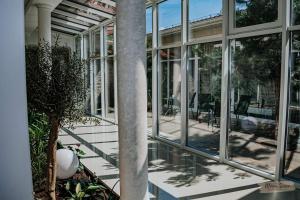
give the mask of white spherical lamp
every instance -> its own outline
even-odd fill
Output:
[[[78,158],[73,151],[72,151],[68,149],[60,149],[56,151],[57,169],[57,178],[62,179],[66,179],[72,177],[76,172],[79,166],[79,162]]]

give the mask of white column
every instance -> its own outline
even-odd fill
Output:
[[[37,4],[38,12],[38,36],[39,42],[44,41],[49,42],[51,45],[51,17],[52,5],[46,4]]]
[[[147,100],[146,63],[146,48],[145,43],[146,29],[146,25],[145,13],[146,15],[145,1],[128,0],[126,1],[118,1],[117,6],[117,58],[118,66],[117,70],[118,92],[118,113],[119,135],[120,176],[120,191],[122,200],[144,200],[148,199],[148,174],[147,143]]]
[[[24,19],[24,0],[1,0],[0,5],[0,23],[2,27],[0,41],[0,92],[1,96],[0,101],[0,125],[1,129],[0,134],[0,175],[1,179],[0,188],[1,199],[17,200],[24,199],[33,199],[32,194],[32,185],[31,168],[27,119],[27,113],[25,69],[25,52]]]

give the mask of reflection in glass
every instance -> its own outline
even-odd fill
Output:
[[[172,44],[179,43],[181,40],[181,23],[182,25],[181,18],[181,0],[169,0],[158,4],[158,18],[159,38],[158,36],[160,46],[170,45]]]
[[[97,29],[94,33],[94,42],[93,40],[94,44],[94,49],[95,47],[94,52],[94,56],[100,56],[100,31],[98,30]]]
[[[219,149],[220,127],[221,97],[221,82],[222,60],[222,42],[216,42],[212,43],[198,44],[189,47],[189,59],[188,82],[188,108],[189,112],[188,131],[188,145],[199,150],[214,154],[218,154]]]
[[[300,32],[292,32],[292,54],[290,80],[290,87],[289,101],[288,113],[289,111],[288,120],[287,142],[286,145],[286,153],[285,160],[286,158],[285,167],[285,175],[290,178],[300,180],[300,172],[299,174],[300,166],[300,147],[299,143],[300,129],[300,48],[299,44],[300,38]]]
[[[222,0],[207,0],[203,1],[195,0],[189,0],[189,39],[199,38],[218,34],[222,34]]]
[[[89,34],[87,34],[83,36],[83,58],[85,59],[89,58],[90,54],[89,50],[90,46],[89,42],[90,44],[90,41]]]
[[[149,51],[147,53],[147,121],[148,127],[152,127],[152,53],[153,52]]]
[[[85,77],[86,77],[85,81],[87,85],[87,94],[86,107],[86,111],[87,113],[91,113],[91,75],[91,66],[90,62],[85,62],[86,66],[85,65],[86,69]],[[89,56],[89,35],[87,34],[83,36],[83,59],[87,59]]]
[[[114,61],[112,57],[108,57],[106,61],[107,67],[106,66],[107,72],[106,76],[107,80],[106,82],[107,98],[107,113],[106,117],[110,119],[115,119],[115,104],[114,99],[115,101],[114,90]]]
[[[181,124],[181,71],[180,48],[174,48],[170,49],[164,49],[159,51],[160,55],[159,83],[160,90],[159,97],[159,111],[160,115],[159,124],[159,133],[161,137],[164,137],[175,142],[180,142]]]
[[[95,99],[96,113],[97,115],[101,115],[102,111],[101,92],[101,70],[100,59],[97,59],[94,61],[95,65]]]
[[[229,153],[229,157],[235,161],[273,173],[275,169],[277,139],[280,86],[281,64],[281,34],[273,34],[271,35],[260,36],[238,39],[231,41],[231,47],[232,55],[231,66],[230,111]]]
[[[79,36],[75,37],[75,52],[78,57],[82,56],[81,55],[81,38],[82,37]]]
[[[105,27],[105,51],[107,56],[112,55],[114,55],[114,24],[112,23],[106,26]]]
[[[278,21],[278,0],[235,0],[235,27],[239,28],[254,25],[266,23]]]
[[[146,9],[146,43],[147,49],[152,48],[152,25],[153,27],[152,22],[152,7],[150,7]]]
[[[292,25],[299,25],[300,23],[300,1],[298,0],[292,0]]]

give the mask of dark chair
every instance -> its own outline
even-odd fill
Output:
[[[213,113],[212,127],[214,123],[215,124],[218,126],[220,125],[219,122],[220,124],[219,120],[220,122],[221,105],[221,104],[219,100],[215,100],[214,104]]]
[[[241,95],[238,103],[234,111],[235,116],[236,114],[237,123],[239,119],[240,114],[241,115],[245,115],[248,116],[248,109],[250,104],[251,98],[251,96],[247,95]]]
[[[195,104],[194,100],[195,102],[196,92],[194,92],[191,99],[189,103],[189,108],[191,111],[193,118],[194,119],[195,119],[195,115],[193,111],[194,105],[195,107]]]

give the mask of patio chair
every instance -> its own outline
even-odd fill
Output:
[[[239,116],[241,115],[245,115],[248,116],[248,109],[250,104],[251,98],[251,96],[249,95],[242,95],[241,94],[240,99],[234,111],[234,113],[236,116],[237,124],[239,120]]]
[[[195,105],[194,100],[195,102],[196,92],[194,92],[191,99],[189,103],[189,111],[191,111],[193,119],[195,119],[195,114],[193,110],[193,109]],[[198,108],[197,109],[198,111]]]
[[[210,120],[212,125],[212,127],[215,123],[218,127],[220,124],[219,120],[220,121],[221,105],[219,100],[215,100],[213,109],[212,110],[212,115],[213,119],[211,120]]]

